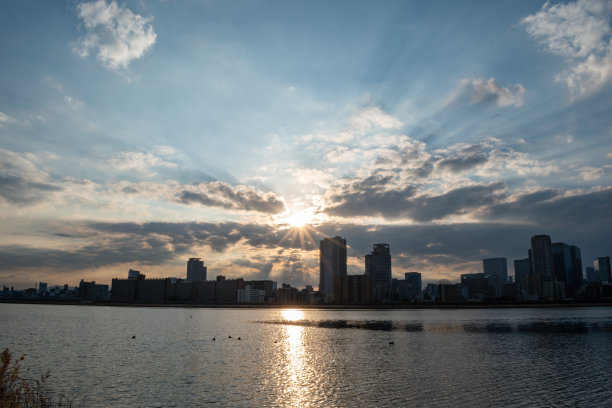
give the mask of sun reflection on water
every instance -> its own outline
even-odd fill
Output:
[[[278,394],[288,406],[303,406],[308,404],[310,369],[305,344],[305,327],[289,324],[283,326],[285,337],[283,351],[284,355],[283,380],[284,389]],[[281,310],[281,314],[284,320],[292,322],[298,321],[304,319],[304,312],[299,310],[290,310]]]

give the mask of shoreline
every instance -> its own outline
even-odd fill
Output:
[[[203,308],[210,309],[293,309],[316,310],[408,310],[431,309],[488,309],[553,308],[578,307],[612,307],[612,301],[578,302],[556,302],[484,303],[434,304],[408,304],[394,303],[372,304],[273,304],[196,304],[174,303],[135,303],[101,302],[70,300],[3,299],[0,303],[23,304],[56,305],[87,306],[134,307],[190,308],[195,309]]]

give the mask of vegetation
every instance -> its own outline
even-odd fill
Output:
[[[25,357],[24,355],[17,359],[13,358],[8,349],[4,349],[1,354],[0,379],[0,408],[69,408],[76,407],[75,398],[70,398],[61,394],[56,396],[47,386],[46,381],[50,375],[48,371],[37,379],[32,380],[28,378],[26,374],[30,369],[26,369],[24,374],[21,369],[21,363]]]

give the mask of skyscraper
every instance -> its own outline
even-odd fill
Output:
[[[599,281],[602,282],[612,283],[611,265],[609,256],[605,257],[598,257],[594,262],[594,268],[599,277]]]
[[[553,268],[555,279],[559,282],[564,282],[566,295],[573,298],[581,288],[583,276],[582,271],[581,251],[578,247],[561,243],[553,243],[552,246],[553,264]]]
[[[207,268],[201,260],[201,258],[190,258],[187,263],[187,281],[194,282],[206,281]]]
[[[514,260],[514,267],[515,277],[514,281],[518,284],[520,284],[522,288],[526,290],[528,285],[527,277],[530,273],[530,263],[529,258],[525,258],[527,259],[522,259]]]
[[[551,297],[551,295],[549,287],[554,280],[553,273],[553,268],[552,245],[550,236],[546,235],[536,235],[531,237],[531,245],[530,258],[531,264],[530,289],[530,294],[535,294],[540,297],[544,296]]]
[[[421,273],[417,272],[409,272],[405,274],[405,279],[407,283],[409,295],[411,299],[421,298],[422,286],[422,280]]]
[[[347,276],[347,253],[346,240],[341,237],[337,236],[332,238],[325,238],[320,241],[320,276],[319,291],[323,296],[326,301],[332,301],[334,297],[334,280],[335,276]]]
[[[504,283],[507,283],[508,279],[507,270],[507,259],[504,257],[499,257],[497,258],[493,258],[483,259],[483,271],[488,282],[490,287],[494,288],[495,292],[495,297],[502,297],[502,288]]]
[[[374,244],[373,251],[369,254],[365,256],[365,272],[372,280],[374,284],[374,297],[379,300],[388,297],[391,284],[392,275],[391,266],[391,257],[389,248],[389,244],[381,243],[377,244]]]

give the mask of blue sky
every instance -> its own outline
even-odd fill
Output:
[[[363,273],[363,257],[377,241],[391,244],[394,277],[416,269],[427,281],[456,280],[462,272],[479,272],[484,257],[506,256],[509,261],[525,257],[531,235],[549,233],[554,241],[580,246],[585,267],[596,257],[610,255],[612,154],[612,1],[547,2],[445,2],[132,1],[36,2],[8,0],[0,4],[0,283],[24,288],[42,280],[51,284],[76,283],[81,278],[105,283],[137,267],[150,277],[184,276],[186,259],[202,256],[212,275],[268,279],[297,285],[318,284],[318,240],[323,236],[343,235],[349,243],[349,273]]]

